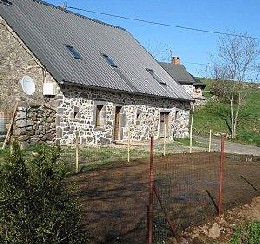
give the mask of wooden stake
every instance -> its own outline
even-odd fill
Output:
[[[193,144],[192,146],[193,131],[193,120],[194,108],[194,104],[192,103],[191,117],[190,132],[190,153],[192,153],[192,148]]]
[[[128,126],[128,154],[127,161],[129,164],[130,160],[130,126]]]
[[[167,137],[166,132],[167,126],[164,120],[164,143],[163,156],[167,155],[166,154],[166,135]]]
[[[18,102],[16,102],[12,115],[11,120],[11,124],[10,122],[8,130],[6,136],[6,137],[2,146],[2,149],[5,149],[6,144],[9,142],[11,135],[14,122],[14,120],[16,112],[18,106]]]
[[[76,157],[75,161],[76,169],[76,173],[80,172],[79,171],[79,131],[75,131],[75,137],[76,135],[75,142],[75,157]]]
[[[209,141],[209,147],[208,152],[211,152],[211,148],[212,138],[212,131],[210,128]]]

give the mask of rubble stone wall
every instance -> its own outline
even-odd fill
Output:
[[[128,140],[128,131],[130,130],[132,140],[139,141],[148,139],[152,133],[156,138],[161,137],[160,130],[160,113],[168,113],[167,132],[167,138],[172,139],[175,137],[187,137],[189,128],[189,103],[185,102],[181,102],[165,98],[154,98],[123,93],[117,93],[109,91],[105,91],[75,87],[76,86],[64,86],[61,90],[61,94],[57,97],[58,103],[56,122],[57,132],[57,140],[62,144],[70,144],[74,142],[76,130],[79,132],[80,143],[85,144],[107,144],[114,141],[116,108],[120,108],[119,117],[119,140]],[[101,116],[101,123],[97,127],[95,123],[97,105],[102,105]]]
[[[167,136],[170,140],[174,137],[188,137],[189,109],[189,103],[163,98],[159,98],[130,94],[100,90],[88,89],[84,87],[68,86],[59,87],[51,75],[34,55],[11,29],[0,16],[0,112],[5,113],[12,113],[15,106],[18,102],[18,107],[14,121],[13,134],[26,144],[32,143],[45,142],[68,144],[72,144],[75,139],[75,131],[79,131],[80,144],[96,145],[112,143],[115,138],[115,120],[116,110],[119,110],[118,140],[127,140],[128,136],[128,131],[130,130],[132,140],[147,140],[152,133],[157,138],[161,136],[161,126],[162,126],[160,113],[166,113],[168,117],[167,124]],[[33,79],[35,86],[35,91],[33,95],[28,95],[23,91],[20,81],[25,74],[29,76]],[[43,96],[43,83],[50,82],[55,84],[57,95],[51,97]],[[99,116],[100,123],[97,127],[96,121],[99,112]],[[100,112],[96,108],[102,108]]]

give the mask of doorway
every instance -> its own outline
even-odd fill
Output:
[[[160,129],[159,134],[160,138],[162,138],[166,136],[167,138],[168,134],[169,118],[169,116],[170,113],[168,112],[160,112]]]
[[[120,106],[116,106],[115,113],[114,129],[114,141],[119,140],[120,140],[120,112],[122,107]]]

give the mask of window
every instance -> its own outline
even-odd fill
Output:
[[[96,111],[95,126],[97,127],[101,127],[102,123],[101,125],[101,113],[103,106],[104,105],[97,105],[96,107]]]
[[[66,47],[69,51],[75,60],[76,59],[81,59],[80,53],[72,46],[70,45],[65,45]]]
[[[177,120],[179,116],[179,111],[177,109],[175,112],[175,120]]]
[[[146,68],[146,71],[151,74],[154,79],[160,84],[163,85],[167,85],[155,72],[153,69]]]
[[[0,0],[0,3],[4,3],[3,4],[8,6],[13,4],[11,3],[13,2],[11,2],[7,0]]]
[[[79,112],[79,107],[75,106],[74,105],[73,118],[76,118],[78,116]]]
[[[113,67],[117,68],[118,66],[114,63],[113,59],[106,54],[102,54],[102,55],[105,59],[108,64]]]

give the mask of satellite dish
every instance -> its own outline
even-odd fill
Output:
[[[35,85],[33,80],[29,75],[28,77],[27,75],[23,77],[20,82],[23,90],[27,95],[33,95],[33,94],[35,91]]]

